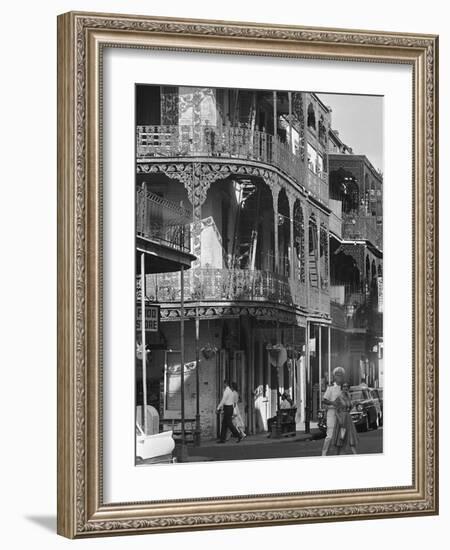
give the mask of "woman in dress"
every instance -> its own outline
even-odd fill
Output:
[[[337,454],[341,454],[342,450],[349,446],[353,454],[358,454],[356,449],[358,442],[358,436],[350,412],[352,408],[352,403],[349,391],[349,384],[345,382],[342,386],[342,391],[340,396],[336,400],[336,421],[333,436],[333,443],[337,450]]]
[[[244,430],[245,426],[239,410],[239,406],[238,404],[239,400],[239,396],[236,382],[231,382],[231,388],[233,392],[234,402],[233,418],[233,422],[237,430],[242,438],[247,437]]]

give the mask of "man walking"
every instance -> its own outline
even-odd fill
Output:
[[[234,397],[233,392],[228,382],[229,381],[224,381],[224,390],[222,398],[217,408],[217,411],[223,410],[223,416],[222,421],[220,438],[219,443],[225,443],[226,441],[227,430],[230,429],[230,430],[239,443],[242,439],[242,435],[238,431],[234,425],[232,420],[233,416],[234,402]]]

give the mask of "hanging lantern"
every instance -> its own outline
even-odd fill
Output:
[[[287,351],[285,347],[281,344],[276,344],[272,345],[270,344],[265,348],[269,351],[269,355],[270,363],[275,367],[279,368],[284,365],[287,359]]]
[[[210,359],[216,354],[218,350],[217,347],[213,346],[209,343],[202,348],[201,347],[201,351],[205,359]]]

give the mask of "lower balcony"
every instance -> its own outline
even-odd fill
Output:
[[[269,271],[238,269],[194,268],[184,272],[184,301],[189,302],[267,302],[304,309],[308,308],[312,311],[329,314],[329,293],[314,289],[310,289],[308,306],[308,295],[306,286],[285,276]],[[181,275],[177,273],[160,273],[147,276],[147,282],[146,295],[149,300],[161,303],[180,302],[181,297],[180,280]]]
[[[216,269],[212,268],[195,268],[184,273],[184,300],[189,301],[268,301],[293,305],[293,299],[288,278],[269,271]],[[146,294],[150,300],[160,302],[179,302],[181,298],[180,279],[180,274],[172,273],[163,273],[155,275],[148,276]]]
[[[374,292],[370,293],[361,292],[359,288],[348,285],[332,285],[330,289],[331,301],[331,311],[334,325],[340,328],[357,331],[371,332],[382,335],[383,325],[383,315],[380,307],[379,309],[377,296]]]

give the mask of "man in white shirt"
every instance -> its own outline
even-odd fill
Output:
[[[341,367],[337,367],[333,370],[334,384],[329,386],[328,387],[322,399],[322,403],[327,406],[327,431],[322,450],[322,456],[327,455],[333,434],[336,420],[336,406],[335,408],[336,399],[343,393],[341,388],[344,380],[345,370]]]
[[[281,399],[279,407],[281,409],[288,409],[292,408],[292,402],[289,396],[285,391],[281,396]]]
[[[226,441],[227,430],[230,429],[233,435],[237,439],[237,443],[241,441],[242,437],[234,425],[232,419],[233,415],[234,403],[234,395],[232,390],[228,382],[224,380],[224,390],[222,398],[217,408],[217,411],[223,410],[223,415],[221,429],[220,439],[219,443],[225,443]]]

